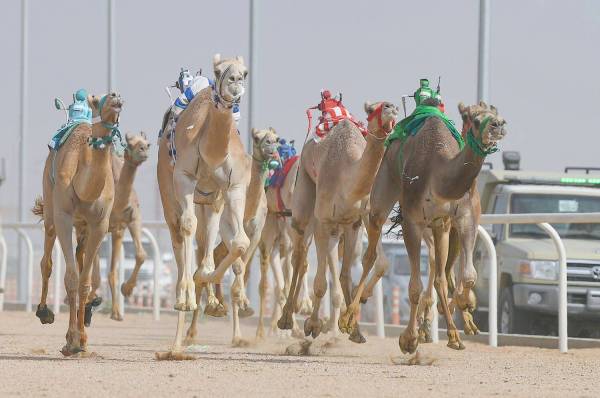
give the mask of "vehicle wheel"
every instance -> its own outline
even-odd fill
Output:
[[[522,333],[526,328],[527,320],[523,312],[515,307],[514,300],[511,287],[507,287],[502,290],[498,312],[498,324],[499,332],[506,334]]]

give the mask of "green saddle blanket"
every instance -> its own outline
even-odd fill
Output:
[[[461,150],[463,149],[465,144],[461,134],[456,128],[453,121],[436,107],[424,105],[420,105],[414,110],[412,114],[398,123],[393,131],[386,140],[385,145],[387,147],[394,141],[399,139],[403,144],[408,137],[416,135],[426,121],[430,117],[437,117],[442,120],[457,142]]]

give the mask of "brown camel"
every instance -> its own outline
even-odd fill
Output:
[[[114,187],[111,165],[112,140],[117,132],[118,121],[123,102],[118,94],[112,93],[101,98],[91,96],[87,99],[93,109],[99,110],[101,122],[91,124],[81,124],[75,128],[67,140],[58,151],[50,151],[45,164],[43,179],[43,201],[37,201],[34,213],[43,216],[45,230],[44,253],[41,264],[42,278],[42,297],[36,313],[42,323],[53,323],[54,316],[46,304],[48,282],[52,267],[51,257],[55,239],[58,236],[66,261],[65,284],[70,310],[69,326],[66,336],[66,344],[61,351],[63,355],[68,356],[87,349],[87,337],[84,326],[84,313],[92,285],[91,280],[93,261],[101,242],[108,230],[110,213],[113,205]],[[86,239],[83,251],[83,262],[77,266],[73,249],[72,238],[75,219],[83,219],[87,226]]]
[[[292,204],[292,227],[294,231],[293,275],[288,297],[278,324],[279,329],[291,329],[293,325],[292,313],[298,298],[299,282],[306,272],[306,256],[308,240],[311,236],[310,225],[314,221],[314,232],[318,261],[318,267],[314,282],[314,293],[313,312],[304,324],[305,335],[315,338],[322,332],[323,322],[319,318],[320,305],[327,288],[326,274],[327,264],[338,265],[338,244],[342,230],[344,234],[344,254],[341,274],[338,281],[337,275],[331,275],[337,288],[340,284],[346,304],[351,304],[351,283],[350,270],[352,257],[361,220],[366,211],[367,200],[384,152],[384,142],[395,122],[398,112],[397,107],[387,101],[374,104],[365,103],[365,110],[368,115],[368,133],[365,139],[356,125],[347,119],[340,121],[321,142],[309,141],[302,150],[300,167]],[[356,343],[365,341],[358,328],[354,328],[349,338]],[[334,293],[332,302],[338,309],[341,305],[341,299]]]
[[[238,310],[247,308],[248,302],[244,288],[242,258],[250,243],[245,231],[243,222],[248,179],[246,154],[232,116],[232,108],[242,98],[247,71],[242,58],[222,59],[218,53],[213,59],[215,85],[202,90],[181,114],[177,123],[174,137],[177,154],[174,166],[169,156],[166,135],[160,138],[158,166],[158,179],[165,219],[169,227],[174,253],[178,268],[175,309],[179,311],[177,330],[172,352],[179,352],[182,346],[184,322],[184,311],[196,310],[196,284],[199,289],[207,283],[218,283],[232,263],[236,277],[232,286],[232,301],[234,324],[234,339],[240,335]],[[219,232],[229,252],[215,269],[213,254]],[[193,237],[198,241],[198,269],[192,277],[194,258]]]
[[[402,208],[402,231],[411,265],[411,277],[409,285],[409,296],[411,305],[410,322],[398,342],[403,353],[414,353],[418,344],[417,321],[417,310],[422,290],[420,275],[420,249],[425,230],[431,227],[433,238],[435,269],[434,285],[438,294],[439,301],[448,325],[449,348],[464,349],[449,309],[447,281],[444,272],[447,260],[451,227],[454,221],[459,240],[470,258],[477,228],[473,217],[463,217],[463,210],[460,206],[461,199],[470,191],[487,154],[495,151],[497,143],[506,133],[504,128],[505,120],[497,114],[497,109],[482,103],[466,108],[461,104],[459,108],[472,124],[468,134],[467,145],[461,150],[458,141],[453,137],[445,123],[438,117],[428,117],[417,134],[408,136],[405,141],[397,140],[391,143],[387,150],[376,178],[370,198],[371,207],[368,228],[369,245],[363,259],[363,273],[352,304],[348,311],[350,315],[349,327],[355,323],[353,316],[361,299],[365,299],[363,292],[366,279],[376,259],[376,248],[381,236],[381,229],[395,203],[399,202]],[[476,279],[476,273],[471,260],[467,260],[462,272],[462,278],[465,297],[469,296]],[[386,269],[377,269],[369,283],[371,287]]]
[[[249,183],[246,189],[246,201],[244,215],[244,227],[251,244],[242,257],[245,270],[251,262],[259,242],[264,227],[267,214],[267,205],[264,188],[269,170],[269,163],[277,157],[278,138],[274,128],[264,130],[252,129],[253,145],[252,155],[247,155],[247,161],[244,168],[250,175],[248,179]],[[197,301],[198,307],[195,311],[184,342],[185,345],[194,344],[197,333],[197,322],[199,315],[200,294],[197,289]],[[220,262],[227,254],[227,247],[222,241],[213,252],[215,262]],[[247,317],[252,314],[246,313]]]
[[[271,267],[275,284],[274,291],[274,302],[270,330],[271,334],[277,331],[277,321],[280,316],[291,283],[292,267],[291,214],[290,209],[300,162],[298,158],[290,168],[279,189],[269,185],[266,191],[268,212],[259,247],[261,259],[260,264],[261,270],[260,291],[260,309],[257,333],[258,338],[264,338],[264,315],[267,297],[266,298],[269,265]],[[312,302],[309,294],[307,273],[302,280],[302,299],[295,305],[295,311],[308,316],[312,310]],[[296,336],[302,336],[301,330],[296,325],[295,316],[292,334]]]

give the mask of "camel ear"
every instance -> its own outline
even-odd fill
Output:
[[[482,100],[478,102],[480,103],[479,104],[482,108],[487,109],[488,107],[489,106],[485,103],[486,102]]]
[[[147,136],[146,136],[145,132],[141,131],[140,134],[140,136],[144,138],[146,140],[147,140]]]
[[[130,141],[134,138],[133,137],[130,133],[126,133],[125,136],[126,141],[129,145]]]
[[[238,56],[235,58],[236,60],[237,61],[243,65],[244,65],[244,60],[242,56]]]
[[[459,101],[458,108],[459,112],[462,116],[467,110],[467,108],[462,101],[460,103]]]
[[[491,105],[490,104],[490,108],[493,114],[497,116],[498,114],[497,108],[495,106]]]
[[[260,140],[260,130],[256,129],[257,128],[252,128],[252,129],[251,133],[254,141],[257,142]]]
[[[272,127],[270,125],[269,129],[273,134],[277,134],[276,130]]]
[[[92,95],[89,95],[88,98],[88,102],[94,110],[98,113],[100,112],[99,106],[100,98],[96,96]]]
[[[364,104],[364,109],[367,114],[368,114],[372,113],[375,108],[375,103],[374,103],[367,101]]]
[[[218,53],[213,56],[213,67],[216,68],[216,67],[221,61],[221,55],[222,54]]]

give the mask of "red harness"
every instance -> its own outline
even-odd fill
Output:
[[[280,213],[285,213],[287,210],[283,201],[281,194],[281,188],[283,187],[285,179],[293,166],[299,158],[299,154],[288,159],[283,166],[282,172],[281,183],[276,186],[275,187],[276,196],[277,200],[277,206]]]

